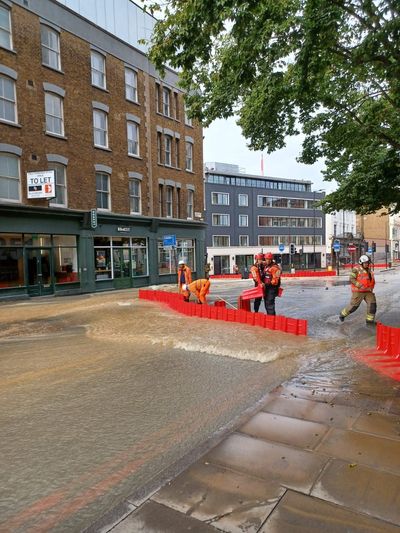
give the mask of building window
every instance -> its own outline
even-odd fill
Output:
[[[11,154],[4,153],[0,153],[0,198],[3,200],[7,200],[19,202],[20,200],[20,171],[19,158]]]
[[[159,184],[159,188],[158,192],[159,192],[158,196],[159,210],[159,216],[162,217],[163,217],[163,185],[161,184]]]
[[[212,214],[212,225],[215,226],[230,226],[230,215],[228,214]]]
[[[50,204],[53,205],[67,206],[67,191],[66,172],[66,168],[64,165],[53,163],[54,164],[49,163],[48,168],[55,171],[56,198],[51,199]]]
[[[173,187],[167,185],[166,190],[166,216],[168,217],[172,217],[173,215]]]
[[[8,122],[17,123],[16,97],[15,88],[15,84],[14,80],[0,74],[0,119]]]
[[[128,122],[127,125],[128,150],[129,155],[139,156],[139,127],[136,123],[132,122]]]
[[[169,135],[165,135],[164,138],[164,164],[168,166],[171,166],[171,159],[172,143],[172,139]]]
[[[0,4],[0,46],[11,50],[12,48],[11,20],[10,11],[11,10]]]
[[[181,218],[181,189],[179,188],[176,189],[177,197],[177,218]]]
[[[180,114],[179,111],[179,97],[178,93],[174,93],[174,105],[175,115],[175,119],[179,121]]]
[[[63,99],[59,96],[55,94],[46,92],[45,95],[45,103],[46,125],[46,133],[50,133],[62,136],[64,136],[63,106]]]
[[[108,148],[108,125],[107,116],[106,112],[96,109],[93,112],[94,139],[94,145],[100,147],[104,148]]]
[[[194,193],[192,190],[188,189],[187,192],[187,218],[189,219],[193,219],[194,207]]]
[[[161,165],[163,161],[162,156],[162,134],[159,132],[157,132],[157,162]]]
[[[141,214],[141,181],[138,179],[130,179],[129,184],[130,209],[131,214]]]
[[[243,207],[247,207],[248,205],[248,194],[238,194],[238,206]]]
[[[167,87],[163,87],[162,93],[163,97],[163,106],[162,111],[163,109],[163,114],[167,116],[171,116],[171,108],[170,95],[170,91]]]
[[[249,236],[247,235],[239,235],[239,246],[241,246],[245,247],[249,246]]]
[[[177,137],[175,140],[175,166],[176,168],[180,168],[180,141]]]
[[[239,226],[242,227],[247,227],[248,225],[248,215],[239,214]]]
[[[60,56],[60,43],[59,36],[58,32],[44,25],[41,25],[41,39],[42,59],[42,63],[47,66],[54,69],[59,70],[61,69]]]
[[[193,147],[192,143],[188,142],[186,142],[186,170],[191,171],[193,171]]]
[[[96,175],[96,205],[98,209],[110,210],[110,177],[108,174],[97,172]]]
[[[138,92],[137,88],[138,78],[137,74],[134,70],[127,68],[125,70],[125,93],[126,99],[136,103],[138,102]]]
[[[106,90],[106,78],[105,61],[105,57],[101,54],[92,50],[91,55],[91,77],[92,85]]]
[[[156,107],[156,109],[158,113],[162,113],[162,102],[161,91],[161,87],[159,83],[156,83],[155,86]]]
[[[188,111],[186,105],[185,106],[185,124],[188,126],[192,126],[192,120],[188,115]]]
[[[223,236],[213,235],[212,237],[213,247],[226,247],[230,246],[230,236]]]
[[[212,204],[215,205],[229,205],[229,193],[224,193],[212,192],[211,194],[212,200]]]

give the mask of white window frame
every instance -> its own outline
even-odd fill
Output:
[[[238,226],[241,227],[248,227],[248,215],[244,214],[239,214],[238,217]]]
[[[0,197],[1,200],[4,201],[16,203],[21,203],[21,180],[20,161],[20,157],[12,153],[4,152],[0,152],[0,157],[9,157],[15,159],[17,162],[17,166],[18,176],[4,175],[0,175],[0,181],[3,179],[7,181],[14,180],[18,182],[18,198]]]
[[[64,123],[63,102],[63,98],[59,95],[51,92],[45,91],[45,106],[46,128],[46,133],[59,136],[64,137]],[[51,128],[51,121],[59,121],[60,125],[60,131],[53,131]],[[55,104],[57,102],[59,103],[60,111],[60,116],[57,115],[55,109]]]
[[[128,151],[128,155],[139,157],[140,156],[139,141],[140,132],[139,129],[139,125],[136,123],[128,120],[127,125],[127,135]]]
[[[10,9],[6,6],[2,4],[0,4],[0,10],[4,10],[4,12],[8,14],[8,25],[5,27],[0,27],[0,47],[3,47],[9,50],[13,49],[12,35],[11,16],[11,9]],[[1,36],[5,36],[7,38],[3,39],[2,40]],[[8,43],[6,42],[3,43],[3,41],[8,41]]]
[[[136,71],[130,68],[126,67],[125,70],[125,94],[126,100],[136,103],[138,103],[138,75]]]
[[[193,144],[190,142],[186,141],[185,152],[185,170],[188,171],[192,172],[193,170]]]
[[[194,210],[194,191],[190,189],[188,189],[187,192],[187,219],[193,220]]]
[[[249,245],[249,235],[239,235],[239,246],[248,247]],[[247,242],[244,244],[241,242],[243,238]]]
[[[212,235],[212,246],[218,248],[230,247],[230,235]],[[224,245],[216,244],[215,241],[216,238],[224,238],[228,240],[228,244],[222,244]]]
[[[49,201],[49,205],[56,206],[67,207],[67,180],[66,165],[58,163],[48,163],[48,170],[55,170],[55,184],[56,194],[61,191],[64,198],[64,201],[60,203],[57,199],[57,196]],[[64,182],[63,183],[59,180],[60,176],[59,171],[62,171],[63,177]]]
[[[141,180],[134,178],[129,178],[129,187],[130,209],[130,214],[141,214],[142,210],[141,201]],[[137,204],[138,210],[134,209],[134,204]],[[133,184],[136,189],[137,190],[133,190]]]
[[[11,100],[4,95],[4,90],[0,93],[0,120],[7,123],[14,124],[18,123],[17,113],[16,90],[16,85],[15,80],[7,76],[0,74],[0,82],[4,81],[5,82],[9,82],[12,84],[13,94],[13,100]],[[2,111],[1,110],[4,109],[7,104],[11,104],[13,108],[14,114],[14,120],[10,120],[2,116],[1,115]],[[1,82],[0,85],[5,86]]]
[[[107,150],[109,146],[108,137],[108,116],[106,112],[102,110],[98,109],[93,109],[93,132],[94,146],[101,148],[107,148]],[[105,144],[100,144],[96,142],[96,133],[100,133],[105,139]],[[96,118],[104,118],[105,125],[104,129],[101,125],[96,125]]]
[[[173,216],[173,195],[174,189],[172,186],[168,185],[166,187],[165,195],[166,215],[167,218],[172,218]]]
[[[171,92],[169,88],[163,86],[162,91],[162,112],[165,116],[170,117],[171,117]]]
[[[60,71],[61,69],[60,40],[59,32],[48,26],[44,24],[41,24],[41,42],[42,60],[42,64],[52,69]],[[50,40],[49,36],[55,36],[55,45],[55,49],[49,44],[44,42],[44,36],[46,36],[48,42]],[[49,61],[45,61],[45,53],[47,53]],[[51,58],[55,58],[55,64],[52,64]]]
[[[110,211],[111,209],[111,177],[109,173],[97,171],[96,174],[96,206],[98,210],[105,211]],[[103,189],[98,189],[98,187],[97,180],[98,176],[106,177],[107,179],[107,190]],[[97,194],[99,193],[102,195],[106,194],[107,200],[107,207],[101,207],[98,205],[97,198]]]
[[[230,204],[230,193],[222,192],[211,192],[211,201],[212,205],[224,205],[229,206]],[[228,201],[224,201],[225,198]]]
[[[172,137],[169,135],[164,135],[164,162],[165,166],[172,166]]]
[[[104,55],[96,51],[92,50],[91,53],[91,82],[93,86],[106,90],[106,59]],[[100,65],[95,65],[95,60],[99,60]],[[98,84],[96,78],[100,79]]]
[[[187,107],[185,103],[184,110],[184,115],[185,125],[193,127],[192,119],[188,117],[187,111]]]
[[[222,213],[213,213],[212,216],[212,226],[217,226],[230,227],[230,214]],[[220,220],[220,217],[227,217],[227,224],[216,223],[217,218],[215,217],[219,217],[218,220]]]
[[[238,206],[241,207],[248,207],[248,194],[240,193],[238,195]],[[243,200],[244,202],[244,203],[242,202]]]

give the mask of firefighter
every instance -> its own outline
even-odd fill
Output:
[[[177,276],[178,288],[179,293],[182,294],[185,301],[189,301],[190,294],[187,289],[182,288],[184,285],[187,286],[192,283],[192,273],[190,268],[186,264],[184,260],[179,260],[178,267],[178,272]]]
[[[250,269],[250,272],[256,288],[260,284],[264,287],[263,279],[264,263],[264,253],[258,253],[255,257],[255,262]],[[254,312],[257,313],[261,304],[262,298],[263,297],[259,297],[254,299]]]
[[[275,261],[272,253],[266,253],[265,255],[264,278],[263,276],[265,289],[264,290],[264,300],[266,311],[268,315],[276,315],[275,308],[275,298],[277,297],[279,288],[281,283],[281,269]]]
[[[197,303],[202,304],[206,304],[206,295],[208,294],[210,286],[210,279],[199,279],[188,285],[184,285],[185,289],[187,290],[189,294],[191,293],[195,295],[197,299]]]
[[[375,316],[377,307],[375,294],[373,292],[375,284],[374,275],[370,268],[370,258],[366,255],[362,255],[359,259],[359,265],[353,268],[350,274],[350,279],[352,294],[351,300],[349,306],[344,308],[341,312],[339,316],[340,321],[344,323],[345,317],[357,310],[363,300],[367,303],[366,325],[371,325],[375,324]]]

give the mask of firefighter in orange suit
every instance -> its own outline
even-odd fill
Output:
[[[206,279],[198,279],[187,286],[187,290],[191,293],[195,295],[197,299],[197,303],[201,304],[206,303],[206,295],[208,294],[210,286],[210,280]]]
[[[261,285],[264,287],[262,276],[263,276],[264,264],[264,253],[260,253],[255,256],[255,262],[251,268],[250,267],[250,272],[252,276],[254,283],[255,287]],[[259,297],[254,299],[254,312],[257,313],[261,304],[262,298],[263,297]]]
[[[180,260],[178,264],[178,273],[177,277],[178,285],[178,289],[179,293],[183,295],[185,301],[189,301],[190,294],[188,290],[183,288],[183,286],[189,286],[192,282],[192,273],[190,268],[186,265],[184,260]]]
[[[375,316],[377,308],[375,295],[373,291],[375,284],[374,275],[370,268],[370,258],[366,255],[362,255],[359,260],[359,265],[353,268],[350,274],[350,281],[352,293],[350,304],[342,310],[339,316],[340,321],[343,322],[347,316],[357,310],[363,300],[367,303],[367,308],[366,321],[367,325],[371,325],[375,324]]]
[[[275,298],[277,297],[279,288],[281,283],[281,269],[274,260],[273,253],[266,253],[264,257],[265,257],[265,265],[263,275],[264,287],[264,300],[266,311],[268,315],[276,315],[275,308]]]

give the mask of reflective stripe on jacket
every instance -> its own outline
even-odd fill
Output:
[[[371,292],[375,285],[375,281],[373,272],[369,269],[365,269],[360,265],[352,269],[350,276],[351,290],[354,292]]]
[[[279,286],[280,284],[281,270],[279,266],[275,263],[273,263],[270,265],[265,267],[264,273],[265,279],[264,278],[265,285]]]
[[[255,264],[250,268],[250,272],[256,285],[261,284],[261,278],[259,269],[257,265]]]

